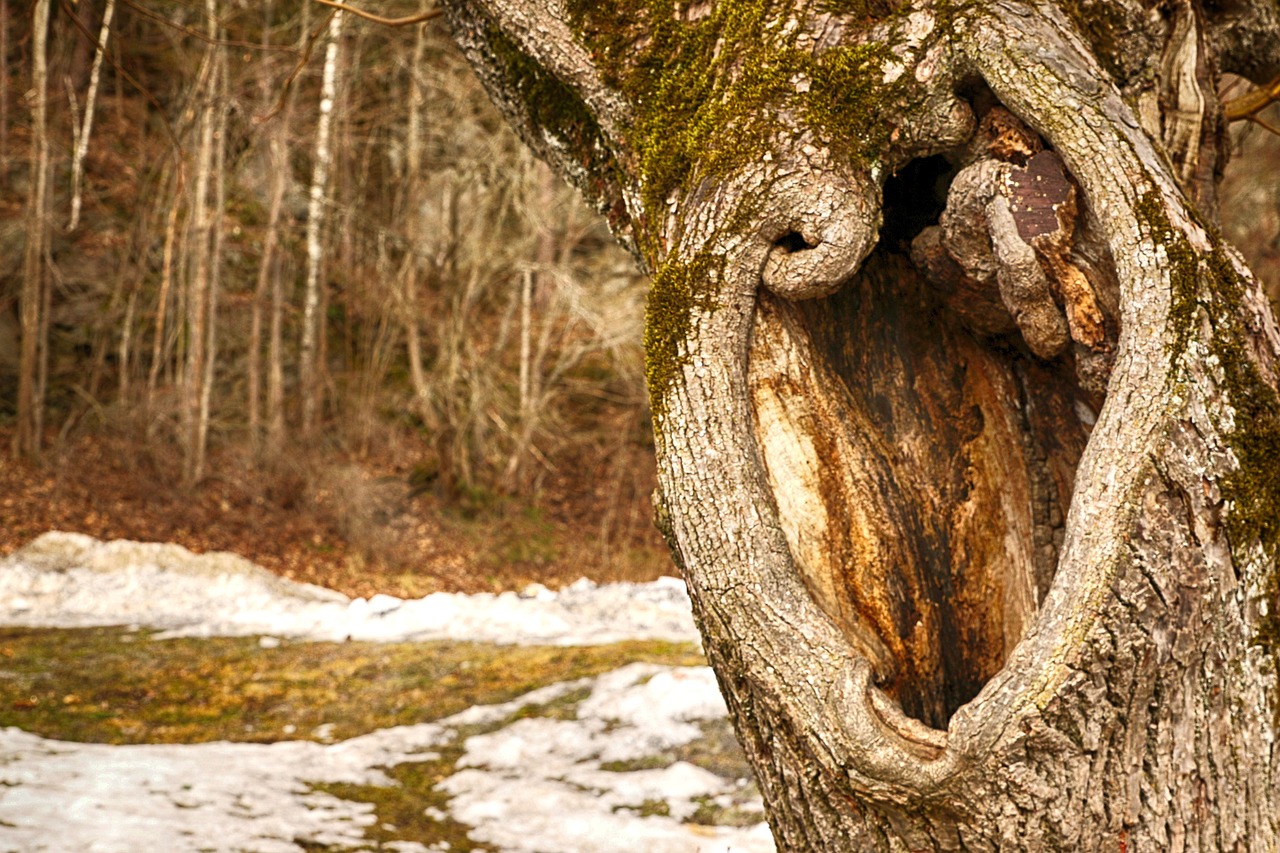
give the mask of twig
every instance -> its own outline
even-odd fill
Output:
[[[1280,137],[1280,128],[1277,127],[1269,123],[1256,115],[1248,117],[1250,121],[1258,125],[1264,129]]]
[[[276,105],[269,113],[256,119],[255,124],[262,125],[269,121],[282,112],[289,92],[293,84],[310,59],[314,45],[322,33],[327,29],[329,21],[335,13],[331,13],[321,24],[306,36],[304,45],[299,59],[294,68],[283,83]]]
[[[440,17],[444,11],[436,7],[414,15],[398,18],[387,18],[364,11],[336,0],[315,0],[315,2],[340,10],[349,12],[361,18],[389,27],[396,27],[407,26],[425,22]]]

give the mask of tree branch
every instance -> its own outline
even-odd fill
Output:
[[[1280,74],[1266,84],[1245,94],[1227,101],[1223,106],[1223,116],[1229,122],[1244,120],[1256,120],[1256,115],[1271,104],[1280,100]],[[1266,127],[1266,123],[1258,122]]]
[[[433,8],[414,15],[398,18],[388,18],[376,15],[335,0],[315,0],[315,2],[340,10],[349,12],[358,17],[389,27],[396,27],[407,26],[425,22],[441,16],[444,11],[438,8]]]

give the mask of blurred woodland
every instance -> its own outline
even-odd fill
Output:
[[[508,131],[436,21],[393,28],[306,0],[1,0],[0,9],[0,435],[9,445],[0,480],[0,552],[51,527],[236,550],[283,573],[357,593],[508,588],[533,581],[644,579],[673,571],[649,519],[653,464],[640,351],[645,282],[599,220]],[[1280,139],[1245,122],[1233,144],[1243,155],[1228,172],[1223,225],[1273,291],[1280,278]],[[378,15],[411,17],[421,6],[381,1]]]
[[[304,0],[5,0],[0,8],[0,427],[14,455],[0,486],[8,550],[48,526],[238,550],[269,565],[282,537],[309,542],[310,553],[279,558],[307,579],[358,589],[361,572],[426,573],[417,594],[432,588],[490,588],[541,579],[648,577],[671,570],[650,521],[651,445],[639,350],[645,282],[598,218],[509,132],[437,22],[387,27]],[[413,14],[419,8],[380,3],[380,14]]]

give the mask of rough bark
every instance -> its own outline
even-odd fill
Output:
[[[1216,76],[1226,70],[1268,80],[1280,63],[1274,4],[1100,2],[718,3],[449,0],[451,29],[499,106],[532,146],[595,201],[653,277],[645,339],[659,463],[658,518],[688,581],[708,654],[763,792],[781,850],[1275,850],[1280,843],[1276,550],[1280,502],[1271,472],[1280,456],[1276,322],[1248,270],[1213,227],[1222,151]]]

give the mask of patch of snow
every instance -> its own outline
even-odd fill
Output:
[[[467,740],[457,771],[438,786],[449,795],[448,816],[472,827],[471,840],[511,853],[592,853],[625,849],[661,853],[770,853],[775,848],[764,824],[743,828],[701,826],[684,822],[704,799],[727,802],[742,785],[682,761],[660,769],[613,772],[602,768],[605,761],[639,760],[698,737],[697,721],[721,718],[725,711],[709,669],[636,664],[601,676],[534,691],[504,705],[473,709],[437,723],[390,728],[334,744],[289,741],[272,744],[228,744],[111,746],[53,741],[11,728],[0,730],[0,849],[32,853],[83,851],[131,853],[138,850],[300,853],[306,844],[325,844],[340,849],[368,848],[363,831],[377,821],[371,807],[311,790],[316,782],[393,785],[380,768],[438,757],[429,750],[453,740],[458,726],[509,719],[522,707],[544,704],[586,686],[591,689],[573,721],[526,717]],[[409,853],[446,848],[398,840],[383,847]],[[666,804],[667,815],[642,814],[656,802]],[[424,817],[438,821],[446,814],[433,808]]]
[[[697,642],[697,636],[684,583],[671,577],[645,584],[595,584],[584,578],[557,592],[533,586],[523,592],[473,595],[438,593],[411,601],[384,595],[352,599],[322,587],[287,581],[231,553],[194,554],[181,546],[124,541],[103,542],[80,534],[51,532],[0,561],[0,624],[55,627],[138,624],[163,630],[161,637],[266,635],[296,639],[390,641],[462,640],[514,644],[583,645],[645,639]]]
[[[431,758],[420,751],[442,741],[448,732],[429,724],[385,730],[330,746],[300,741],[265,744],[130,745],[113,746],[52,741],[8,727],[0,732],[0,848],[25,853],[71,851],[114,853],[161,850],[185,853],[205,850],[299,853],[294,838],[346,848],[365,844],[363,829],[375,821],[371,806],[308,790],[307,781],[391,784],[378,767],[391,763]]]
[[[458,771],[438,786],[451,795],[450,808],[454,818],[473,827],[471,838],[514,853],[608,853],[621,849],[671,853],[723,851],[761,853],[775,850],[766,824],[739,829],[685,823],[704,799],[730,798],[742,785],[680,760],[664,768],[618,772],[602,768],[606,762],[638,761],[699,738],[698,721],[722,719],[726,711],[709,667],[673,668],[647,664],[634,664],[594,679],[591,695],[577,706],[577,720],[526,717],[494,732],[467,738]],[[641,815],[655,803],[665,804],[667,814]],[[758,797],[742,806],[763,810]]]

